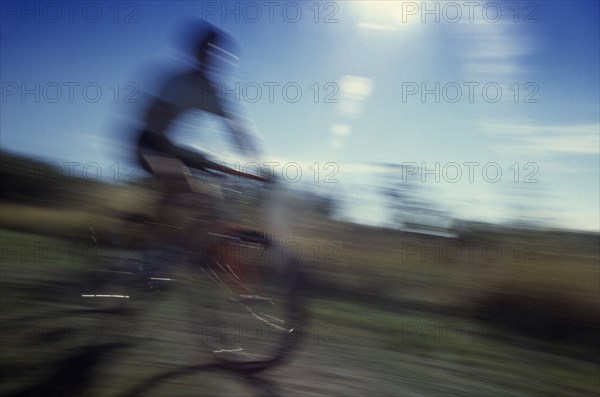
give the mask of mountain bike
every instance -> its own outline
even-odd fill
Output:
[[[194,170],[194,176],[200,187],[198,194],[164,196],[158,210],[164,215],[178,217],[177,226],[161,224],[157,217],[139,217],[128,220],[142,231],[135,245],[127,246],[127,255],[116,260],[110,257],[103,259],[104,264],[93,270],[91,279],[80,298],[100,312],[104,304],[106,310],[142,310],[154,301],[149,297],[159,297],[173,289],[183,291],[187,301],[187,315],[195,342],[191,348],[208,350],[213,358],[212,364],[216,367],[248,375],[262,371],[282,362],[297,345],[301,338],[301,328],[306,316],[300,293],[303,273],[300,261],[288,257],[277,240],[258,228],[245,227],[242,214],[254,209],[253,198],[262,190],[262,197],[268,197],[272,179],[238,170],[209,160],[203,170]],[[160,232],[154,232],[161,227],[174,230],[164,241]],[[92,229],[90,238],[98,243],[100,239]]]

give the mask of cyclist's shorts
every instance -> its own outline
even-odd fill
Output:
[[[151,168],[144,156],[149,154],[168,157],[173,157],[172,153],[173,144],[165,137],[161,135],[152,133],[146,130],[145,130],[140,133],[138,140],[138,159],[143,168],[152,174]]]

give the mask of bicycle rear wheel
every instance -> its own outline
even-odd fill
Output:
[[[295,347],[302,337],[302,325],[305,316],[299,293],[302,272],[299,262],[287,258],[276,242],[261,233],[249,231],[237,231],[223,234],[210,233],[211,241],[202,247],[194,247],[190,263],[192,279],[189,289],[192,330],[204,346],[208,347],[220,364],[230,369],[250,373],[261,371],[281,361]]]

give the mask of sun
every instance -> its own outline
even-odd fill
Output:
[[[357,25],[361,28],[386,31],[402,30],[414,27],[421,23],[420,11],[421,3],[413,1],[391,0],[375,0],[373,1],[352,1],[351,3],[359,17],[360,23]]]

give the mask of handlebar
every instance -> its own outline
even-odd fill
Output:
[[[209,172],[214,171],[224,174],[240,177],[265,183],[274,182],[274,178],[254,174],[235,169],[213,160],[215,158],[210,154],[205,151],[195,148],[192,150],[186,148],[173,146],[170,149],[169,153],[182,161],[187,166],[193,169]]]
[[[266,177],[242,171],[217,163],[207,159],[206,158],[202,167],[206,170],[212,170],[220,172],[226,174],[230,175],[258,181],[265,183],[273,183],[274,179],[271,177]]]

